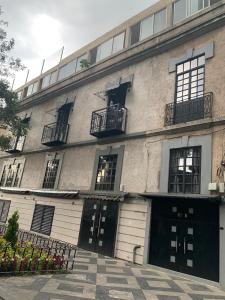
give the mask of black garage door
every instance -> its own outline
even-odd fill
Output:
[[[215,281],[219,281],[219,207],[218,203],[213,203],[205,200],[195,199],[154,199],[152,203],[151,241],[150,246],[149,263],[155,265]]]

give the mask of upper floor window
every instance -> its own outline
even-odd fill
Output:
[[[99,159],[97,173],[95,186],[95,190],[112,191],[114,190],[115,177],[116,173],[117,161],[117,155],[107,155],[103,156],[100,156]]]
[[[177,0],[179,1],[175,1],[173,5],[173,22],[176,23],[184,19],[189,16],[190,16],[199,11],[209,6],[210,4],[210,0]]]
[[[22,100],[23,91],[21,90],[22,91],[18,91],[17,94],[18,100]]]
[[[14,159],[16,160],[11,160],[4,163],[2,173],[1,175],[0,186],[11,187],[19,187],[22,177],[22,175],[24,167],[25,159]]]
[[[37,92],[38,90],[38,86],[39,82],[37,81],[29,85],[27,89],[26,94],[27,97]]]
[[[201,97],[204,93],[205,73],[205,55],[198,57],[177,65],[176,72],[176,99],[175,99],[177,103],[194,99]]]
[[[20,135],[18,132],[18,135],[16,135],[12,136],[10,143],[10,145],[9,149],[4,150],[9,153],[15,153],[20,152],[24,149],[23,148],[25,142],[26,136],[24,135]],[[23,122],[25,126],[29,126],[30,118],[31,117],[26,117],[22,119],[22,123]]]
[[[125,34],[124,32],[114,37],[100,45],[97,49],[97,54],[96,61],[99,61],[106,58],[111,55],[123,49],[124,45],[124,40]]]
[[[47,161],[47,165],[46,167],[45,174],[44,178],[43,185],[42,187],[48,189],[53,189],[55,187],[55,183],[57,175],[57,173],[59,165],[59,159],[52,159]]]
[[[166,28],[167,24],[167,18],[166,14],[167,12],[166,8],[165,8],[161,10],[152,15],[147,17],[138,23],[132,26],[130,32],[131,30],[130,44],[132,45],[150,36],[159,32]]]
[[[57,71],[58,70],[54,71],[46,75],[42,78],[41,87],[43,89],[56,82],[57,80]]]
[[[189,193],[198,194],[200,193],[201,179],[201,147],[194,147],[190,148],[184,148],[174,149],[170,150],[170,154],[169,177],[169,182],[168,186],[169,188],[169,192],[174,193]]]
[[[10,201],[0,200],[0,222],[6,223],[7,219],[10,206],[11,201],[10,203]]]

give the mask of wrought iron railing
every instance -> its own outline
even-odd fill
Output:
[[[111,135],[116,134],[120,134],[125,132],[126,127],[127,109],[123,107],[117,105],[113,105],[115,106],[110,106],[106,108],[99,110],[93,112],[92,115],[91,123],[90,134],[97,137],[102,137]]]
[[[165,126],[169,126],[175,124],[187,122],[205,118],[212,117],[212,115],[213,93],[208,93],[197,98],[186,101],[185,101],[178,103],[171,103],[166,105],[165,112],[165,117],[164,122]]]
[[[67,143],[66,142],[69,128],[69,124],[60,124],[56,122],[57,123],[52,123],[44,126],[41,142],[45,145],[50,146],[58,145]]]
[[[76,246],[71,244],[50,238],[46,238],[37,234],[27,231],[20,229],[17,234],[18,240],[17,246],[13,250],[13,254],[11,248],[9,253],[10,246],[4,246],[0,245],[1,254],[0,257],[0,274],[4,273],[39,272],[45,272],[65,270],[73,270],[75,262],[76,250]],[[0,236],[3,236],[7,228],[5,224],[0,224]],[[20,257],[18,259],[18,252]],[[30,242],[29,244],[26,242]]]

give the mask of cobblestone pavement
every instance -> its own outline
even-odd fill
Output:
[[[0,299],[11,300],[79,300],[83,299],[88,300],[94,299],[101,300],[112,300],[116,299],[125,300],[215,300],[225,300],[225,292],[219,288],[178,277],[154,270],[149,267],[143,267],[130,264],[120,260],[103,257],[96,254],[84,251],[78,251],[76,258],[76,266],[72,273],[66,274],[17,277],[0,278]]]

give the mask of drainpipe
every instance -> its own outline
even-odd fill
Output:
[[[137,249],[140,249],[142,247],[140,245],[136,245],[135,247],[134,245],[133,252],[133,263],[135,263],[135,258]]]

